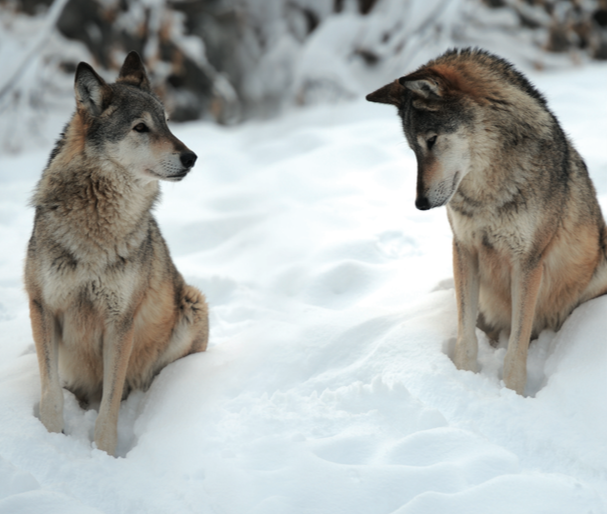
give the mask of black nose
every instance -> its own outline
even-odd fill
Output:
[[[420,197],[422,198],[417,198],[415,202],[416,208],[420,210],[429,210],[430,208],[430,203],[427,197]]]
[[[180,154],[180,160],[182,164],[184,167],[189,168],[193,167],[197,159],[197,155],[191,151],[187,150],[189,151],[185,151]]]

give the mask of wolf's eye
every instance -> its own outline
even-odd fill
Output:
[[[437,137],[436,135],[430,138],[426,141],[428,149],[431,150],[435,143],[437,139]]]
[[[147,132],[149,132],[149,128],[143,123],[139,123],[132,129],[140,133]]]

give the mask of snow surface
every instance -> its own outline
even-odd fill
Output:
[[[543,332],[530,348],[528,386],[524,397],[504,388],[501,378],[505,347],[492,348],[480,334],[480,374],[456,370],[449,357],[457,328],[451,265],[451,235],[443,208],[421,213],[414,208],[416,163],[404,140],[393,107],[358,102],[291,112],[275,120],[227,128],[201,123],[173,127],[176,134],[200,156],[195,170],[180,184],[166,184],[157,216],[176,263],[188,280],[206,292],[211,306],[211,343],[208,352],[177,361],[163,370],[147,393],[135,392],[122,404],[119,423],[119,458],[111,457],[91,446],[96,410],[83,411],[70,393],[65,392],[66,435],[49,434],[35,416],[40,395],[38,369],[20,275],[34,211],[26,205],[51,148],[0,159],[0,514],[54,513],[381,514],[591,514],[607,513],[607,297],[600,298],[578,307],[559,333]],[[604,209],[607,205],[607,138],[606,65],[533,76],[588,163]]]

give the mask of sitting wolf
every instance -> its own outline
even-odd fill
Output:
[[[454,361],[459,370],[476,370],[478,345],[475,330],[477,324],[495,339],[501,330],[510,334],[504,365],[503,378],[506,386],[522,395],[526,382],[526,363],[529,340],[545,328],[557,330],[577,305],[607,292],[607,239],[605,225],[592,183],[583,160],[564,133],[544,98],[523,75],[502,59],[482,50],[466,49],[450,51],[409,74],[367,96],[369,101],[395,105],[401,118],[406,138],[417,158],[418,170],[416,207],[425,210],[445,205],[453,233],[453,262],[458,313],[458,329]]]
[[[34,195],[35,219],[26,259],[25,282],[30,304],[30,315],[41,375],[40,419],[50,432],[61,432],[63,428],[63,403],[62,384],[84,402],[101,399],[94,438],[98,448],[113,455],[117,442],[117,419],[121,400],[134,388],[146,389],[156,374],[166,365],[183,356],[206,349],[208,338],[208,312],[204,294],[186,283],[175,267],[151,210],[159,195],[158,180],[179,181],[192,169],[197,156],[170,132],[163,106],[151,91],[149,81],[139,55],[132,51],[125,59],[116,84],[108,84],[86,63],[79,63],[75,79],[76,111],[54,149]]]

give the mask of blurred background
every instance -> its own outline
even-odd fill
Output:
[[[480,46],[502,55],[524,69],[540,70],[581,65],[592,60],[607,60],[607,0],[0,0],[0,152],[17,152],[37,139],[44,139],[45,126],[59,111],[65,122],[66,110],[73,109],[73,75],[78,61],[90,62],[104,78],[113,81],[127,52],[134,49],[143,55],[155,92],[161,97],[173,121],[207,120],[226,125],[241,123],[247,119],[273,117],[286,108],[353,100],[390,81],[453,46]]]

